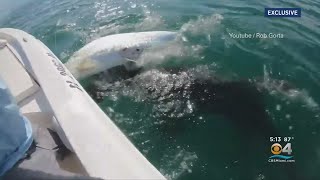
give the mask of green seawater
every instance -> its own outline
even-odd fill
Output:
[[[66,0],[30,0],[16,1],[0,0],[0,27],[18,28],[28,32],[42,41],[64,62],[76,51],[89,42],[102,36],[119,33],[159,30],[178,31],[182,40],[165,50],[155,53],[146,60],[156,69],[165,66],[183,67],[187,69],[194,69],[199,73],[208,73],[230,80],[249,80],[259,82],[264,89],[263,102],[270,121],[280,132],[282,137],[292,137],[291,142],[295,163],[270,163],[267,158],[271,156],[270,147],[274,142],[270,142],[269,138],[261,138],[247,137],[245,131],[251,131],[236,126],[242,122],[235,123],[226,118],[213,113],[199,113],[197,107],[187,106],[188,111],[174,112],[167,112],[169,104],[161,104],[157,101],[147,101],[137,93],[138,89],[117,89],[102,95],[104,99],[96,100],[101,108],[120,128],[134,144],[168,179],[181,180],[285,180],[293,179],[306,180],[320,180],[320,119],[319,115],[320,85],[320,0],[276,0],[246,1],[172,0]],[[302,18],[265,18],[264,7],[302,7]],[[283,38],[232,38],[229,33],[248,33],[283,34]],[[92,82],[100,80],[89,78],[80,83],[90,90]],[[281,88],[281,81],[290,84],[290,91]],[[154,75],[161,80],[162,76],[160,72]],[[233,102],[241,109],[242,102]],[[243,127],[254,127],[254,123]],[[287,144],[282,141],[281,146]]]

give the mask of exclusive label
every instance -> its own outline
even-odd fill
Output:
[[[265,8],[265,17],[301,17],[301,8]]]

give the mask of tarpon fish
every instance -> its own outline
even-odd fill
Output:
[[[80,79],[96,74],[120,65],[124,65],[128,69],[132,68],[135,63],[143,53],[144,50],[148,48],[163,46],[169,42],[175,40],[177,33],[173,32],[165,31],[152,31],[150,32],[126,33],[106,36],[93,41],[86,45],[74,54],[65,65],[68,68],[75,78]]]

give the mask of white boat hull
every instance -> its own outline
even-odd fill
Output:
[[[26,114],[30,114],[29,118],[32,118],[31,114],[38,113],[42,113],[43,117],[38,115],[37,120],[46,119],[52,122],[55,121],[56,130],[65,145],[69,147],[75,154],[80,161],[87,174],[91,176],[106,179],[165,179],[163,175],[144,157],[112,121],[98,106],[91,98],[68,70],[52,52],[41,42],[32,36],[22,31],[13,29],[0,29],[0,51],[1,61],[0,75],[3,76],[21,108],[22,113]]]

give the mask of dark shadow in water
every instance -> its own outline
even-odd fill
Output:
[[[301,179],[297,174],[294,163],[290,164],[284,163],[276,164],[268,163],[267,160],[270,155],[270,150],[269,137],[281,136],[266,112],[262,93],[258,89],[255,84],[248,81],[225,81],[215,77],[193,77],[184,68],[164,69],[158,72],[165,72],[169,74],[176,74],[187,73],[191,78],[187,81],[190,83],[170,88],[167,93],[168,88],[158,87],[153,78],[143,77],[137,77],[141,73],[146,72],[142,69],[129,72],[123,67],[117,67],[108,72],[109,82],[120,81],[127,87],[144,92],[144,96],[147,101],[159,103],[178,102],[184,102],[188,100],[192,102],[194,106],[194,112],[181,117],[177,116],[168,116],[175,108],[157,116],[160,119],[165,120],[165,123],[161,124],[164,134],[171,138],[183,133],[189,128],[197,128],[191,121],[193,114],[211,114],[223,116],[236,129],[243,140],[241,147],[238,147],[238,152],[234,152],[230,151],[230,157],[238,157],[240,160],[237,166],[239,171],[237,179],[251,179],[256,178],[259,173],[267,174],[267,178],[276,179]],[[210,126],[211,122],[207,122],[206,127],[202,127],[203,136],[200,141],[195,142],[191,140],[185,143],[190,146],[190,150],[195,152],[201,158],[210,159],[209,163],[216,163],[209,157],[212,156],[210,148],[217,148],[218,142],[216,141],[218,137],[210,138],[210,132],[213,127]],[[102,90],[95,86],[91,86],[87,89],[92,97],[97,101],[101,101],[104,97],[99,95],[99,92],[113,91],[114,89],[106,88]],[[200,172],[194,172],[185,179],[217,177],[210,170],[210,164],[206,173]],[[179,80],[179,75],[178,78],[171,78],[173,84],[177,84]],[[261,166],[261,173],[257,171],[257,166]],[[229,148],[233,148],[231,140]],[[260,160],[266,162],[261,165]],[[99,75],[100,80],[103,75]],[[202,177],[198,177],[200,173]]]

